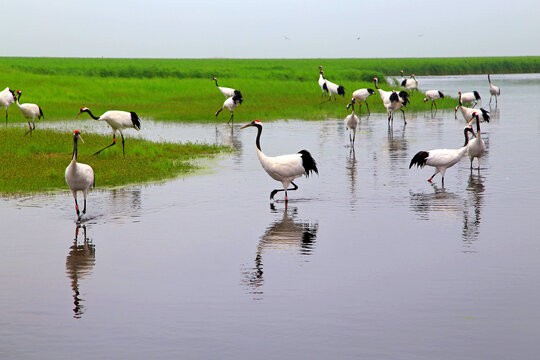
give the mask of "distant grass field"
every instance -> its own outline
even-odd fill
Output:
[[[90,155],[111,142],[110,136],[92,134],[82,134],[85,143],[79,142],[78,161],[92,166],[96,175],[96,188],[115,187],[143,183],[150,181],[160,181],[197,170],[193,160],[203,157],[211,157],[223,151],[231,151],[226,147],[214,145],[157,143],[136,139],[130,139],[126,147],[126,157],[122,158],[122,149],[120,144],[108,149],[96,156]],[[65,180],[65,169],[71,160],[73,147],[73,134],[46,130],[34,131],[32,136],[22,136],[25,130],[19,127],[7,128],[0,126],[0,156],[2,160],[0,168],[0,193],[27,193],[68,189]]]
[[[365,87],[373,88],[372,77],[377,76],[381,81],[386,76],[397,76],[402,68],[406,74],[428,75],[506,73],[523,73],[540,72],[540,57],[494,57],[486,58],[366,59],[161,59],[0,58],[0,86],[23,90],[22,102],[36,103],[41,106],[47,120],[73,119],[81,106],[88,106],[96,115],[111,109],[135,111],[143,118],[191,122],[215,122],[214,114],[223,104],[224,98],[215,87],[212,77],[217,76],[221,86],[237,88],[242,91],[245,101],[235,112],[235,122],[244,122],[257,118],[265,120],[293,118],[306,119],[321,119],[327,117],[342,117],[347,114],[345,106],[349,101],[352,91]],[[319,65],[323,65],[327,79],[345,86],[346,96],[335,101],[323,102],[317,82]],[[428,109],[430,104],[424,104],[421,96],[414,96],[408,110],[419,111]],[[379,98],[376,94],[369,98],[371,111],[385,112]],[[10,121],[25,121],[15,105],[10,108]],[[455,107],[456,99],[447,99],[439,104],[440,109]],[[218,121],[225,122],[230,118],[226,108],[219,116]],[[381,83],[381,88],[390,89],[389,85]],[[4,119],[0,113],[0,124]]]

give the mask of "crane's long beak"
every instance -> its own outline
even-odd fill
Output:
[[[79,133],[79,138],[84,144],[85,142]]]
[[[75,117],[75,120],[81,113],[80,111]]]
[[[247,124],[239,128],[242,129],[246,128],[253,125],[250,123],[248,124]]]

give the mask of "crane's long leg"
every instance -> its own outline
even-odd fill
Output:
[[[281,191],[285,191],[285,201],[288,201],[287,192],[288,191],[293,191],[298,189],[298,186],[293,182],[290,183],[294,186],[293,188],[285,189],[276,189],[271,192],[270,196],[270,200],[272,201],[276,193]]]
[[[8,114],[7,107],[5,111],[6,119],[6,128],[8,124]]]
[[[439,172],[438,168],[435,173],[427,180],[430,182],[432,182],[432,180],[436,174],[437,175]]]
[[[232,120],[233,124],[234,123],[233,119],[234,115],[233,111],[232,113],[231,111],[231,116],[227,124],[230,124]]]
[[[368,117],[370,114],[369,106],[366,99],[365,101],[366,106],[368,113]],[[360,108],[360,112],[361,114],[361,110]]]
[[[404,125],[408,124],[407,123],[405,116],[405,113],[403,109],[401,109],[399,110],[403,113]]]
[[[82,213],[84,215],[86,212],[86,205],[87,191],[83,191],[84,205]]]
[[[121,136],[122,140],[122,143],[123,157],[125,157],[125,151],[124,144],[125,142],[123,134],[121,130],[120,131]]]
[[[29,129],[26,133],[25,131],[25,135],[24,133],[25,137],[28,133],[31,133],[33,129],[32,128],[30,124],[30,121],[28,121]]]
[[[224,109],[223,108],[219,109],[215,114],[215,117],[217,117],[219,113]]]
[[[81,217],[78,204],[77,199],[76,191],[72,191],[73,196],[75,201],[75,207],[78,218],[78,220],[76,221],[80,221]]]
[[[113,136],[113,143],[94,153],[93,155],[97,155],[103,151],[104,150],[112,146],[116,145],[115,133]]]

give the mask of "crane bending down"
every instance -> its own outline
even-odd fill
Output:
[[[250,123],[243,126],[239,129],[243,129],[252,126],[256,127],[258,131],[256,139],[257,155],[263,168],[273,179],[282,183],[284,189],[275,189],[270,194],[270,200],[272,201],[276,192],[285,191],[285,201],[288,201],[287,191],[297,190],[298,186],[292,181],[303,175],[309,176],[312,172],[318,173],[316,162],[307,150],[302,150],[295,154],[281,155],[283,156],[268,157],[262,152],[260,144],[260,139],[262,131],[262,124],[259,120],[255,120]],[[293,188],[288,188],[289,184],[293,184]]]
[[[135,112],[130,112],[113,110],[105,112],[105,113],[98,117],[92,114],[92,112],[86,107],[82,107],[78,113],[75,118],[77,118],[80,114],[84,112],[89,114],[94,120],[98,120],[107,122],[113,131],[113,143],[96,152],[92,155],[96,155],[104,150],[112,146],[116,145],[116,141],[115,137],[116,131],[120,132],[122,140],[122,145],[123,155],[125,158],[125,142],[122,130],[128,128],[133,128],[138,131],[141,127],[140,120]]]
[[[359,106],[361,105],[361,101],[365,102],[368,113],[369,116],[370,114],[369,106],[367,102],[367,98],[375,93],[374,89],[368,88],[363,88],[357,90],[353,92],[352,97],[355,98],[358,102]],[[361,107],[359,112],[360,114],[361,112]]]
[[[84,143],[79,131],[74,131],[74,144],[72,160],[65,170],[65,179],[73,195],[75,202],[75,207],[79,222],[82,216],[86,213],[86,201],[88,190],[95,186],[95,177],[94,172],[91,166],[77,162],[77,142],[79,139]],[[84,205],[82,213],[80,213],[77,198],[77,191],[83,191]]]
[[[21,112],[28,122],[29,130],[24,134],[26,135],[34,130],[35,130],[35,118],[41,119],[44,115],[42,110],[39,106],[35,104],[29,103],[20,104],[20,98],[22,94],[22,90],[17,90],[17,100],[16,102]],[[30,121],[32,121],[32,126],[30,125]]]
[[[446,170],[460,161],[467,151],[469,142],[468,132],[474,133],[470,124],[464,128],[465,143],[464,146],[458,149],[438,149],[427,151],[419,151],[412,159],[409,166],[409,170],[413,165],[422,168],[426,165],[435,167],[435,173],[427,180],[431,182],[434,176],[440,172],[442,176],[442,183],[444,186],[444,178]]]
[[[431,100],[431,105],[430,110],[434,109],[433,108],[434,105],[436,110],[437,110],[437,106],[435,102],[435,100],[444,98],[444,94],[439,90],[427,90],[425,93],[426,97],[423,99],[424,103],[430,100]]]
[[[16,101],[16,97],[15,92],[7,87],[2,91],[0,93],[0,110],[3,106],[5,109],[5,111],[6,127],[8,123],[8,107]]]

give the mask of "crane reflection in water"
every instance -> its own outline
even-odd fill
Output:
[[[89,238],[88,239],[86,225],[77,224],[75,231],[75,238],[66,259],[66,271],[67,275],[71,280],[71,285],[73,292],[74,306],[73,310],[74,314],[73,317],[78,319],[81,318],[85,311],[84,300],[81,296],[81,293],[79,288],[81,280],[92,273],[93,268],[95,264],[95,246]],[[82,233],[82,241],[79,241],[79,233]]]
[[[258,296],[263,294],[262,287],[264,283],[264,265],[263,258],[264,254],[272,250],[288,250],[301,256],[307,256],[312,254],[315,246],[318,227],[318,221],[303,221],[297,219],[298,211],[296,207],[288,206],[286,202],[284,209],[280,211],[275,208],[274,204],[270,204],[271,212],[276,214],[282,213],[282,217],[277,219],[267,227],[258,244],[254,262],[254,268],[245,268],[243,272],[244,278],[244,283],[248,285],[250,294]]]

